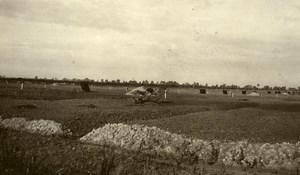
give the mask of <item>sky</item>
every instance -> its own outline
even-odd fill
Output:
[[[32,77],[37,76],[41,78],[88,78],[97,80],[106,79],[136,80],[173,81],[216,85],[214,84],[261,85],[299,87],[300,81],[300,1],[296,0],[165,0],[38,0],[0,0],[0,74],[12,77]]]

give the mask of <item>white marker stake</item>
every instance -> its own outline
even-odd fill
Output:
[[[21,90],[23,90],[24,86],[23,82],[22,84],[21,82]]]
[[[164,92],[165,100],[167,97],[167,90],[165,90]]]

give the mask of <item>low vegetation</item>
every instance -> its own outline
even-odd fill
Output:
[[[126,90],[122,88],[96,87],[91,87],[92,92],[88,93],[81,92],[80,87],[65,85],[52,87],[37,85],[30,87],[26,87],[21,91],[18,86],[2,84],[0,92],[1,99],[0,104],[0,114],[3,120],[18,118],[24,118],[28,121],[50,120],[60,124],[64,131],[67,130],[72,135],[42,135],[32,132],[1,129],[1,153],[1,174],[8,174],[106,174],[208,174],[295,174],[297,166],[293,164],[293,169],[263,169],[257,164],[259,159],[246,158],[249,145],[261,148],[264,142],[271,142],[263,147],[265,151],[271,151],[269,159],[262,163],[269,166],[282,149],[283,154],[279,158],[295,160],[295,150],[290,157],[288,149],[282,148],[297,144],[299,133],[295,126],[299,125],[300,101],[298,97],[285,97],[275,98],[267,97],[227,96],[223,95],[199,94],[171,91],[167,99],[163,99],[158,103],[148,103],[141,105],[135,105],[132,99],[123,96]],[[138,124],[158,127],[170,132],[182,135],[184,140],[188,138],[193,138],[186,146],[194,145],[196,151],[189,154],[154,154],[150,151],[121,149],[112,145],[98,145],[83,143],[78,140],[93,130],[110,123],[124,123],[124,126]],[[203,143],[209,150],[207,156],[200,157],[201,150],[206,147],[197,148]],[[229,152],[233,154],[222,156],[221,147],[226,143],[223,153]],[[203,140],[201,143],[192,144],[192,140]],[[248,142],[237,142],[248,138]],[[257,163],[247,164],[254,159]],[[243,151],[238,147],[235,143],[239,143]],[[237,162],[236,165],[227,162]],[[255,123],[255,127],[248,123]],[[244,129],[247,125],[251,129]],[[283,144],[276,146],[278,142]],[[212,141],[217,139],[221,142]],[[279,164],[281,160],[274,163]],[[219,161],[225,159],[229,161]],[[243,166],[244,162],[248,166]],[[273,127],[266,126],[268,124]]]

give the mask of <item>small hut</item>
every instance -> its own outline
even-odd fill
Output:
[[[91,92],[89,85],[89,82],[80,82],[81,87],[82,91],[87,92]]]
[[[206,89],[200,89],[200,94],[207,94],[207,93]]]

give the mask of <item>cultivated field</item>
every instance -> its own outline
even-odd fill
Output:
[[[29,163],[31,173],[58,174],[107,174],[110,169],[112,174],[187,174],[187,172],[197,174],[296,174],[296,170],[276,169],[262,169],[258,167],[251,168],[226,166],[219,163],[209,164],[205,162],[194,163],[188,158],[182,158],[153,155],[147,153],[121,149],[110,146],[99,146],[80,142],[79,138],[96,129],[109,123],[138,124],[149,126],[155,126],[169,132],[182,135],[186,137],[206,140],[233,141],[239,141],[246,140],[250,143],[276,143],[289,142],[294,144],[300,140],[300,96],[268,95],[261,97],[251,97],[240,94],[234,96],[218,94],[200,94],[194,89],[171,89],[168,94],[167,99],[161,99],[159,103],[146,103],[142,105],[136,105],[131,98],[124,96],[125,87],[111,87],[107,86],[97,87],[91,87],[92,92],[84,94],[79,86],[65,85],[54,86],[48,85],[24,84],[24,90],[20,90],[20,84],[2,84],[0,86],[0,115],[3,119],[23,117],[28,120],[35,120],[39,119],[52,120],[61,124],[64,130],[68,131],[68,134],[59,136],[49,136],[8,129],[1,129],[2,155],[0,170],[6,174],[19,174]],[[15,152],[22,153],[15,156]],[[17,164],[15,160],[22,162]]]

